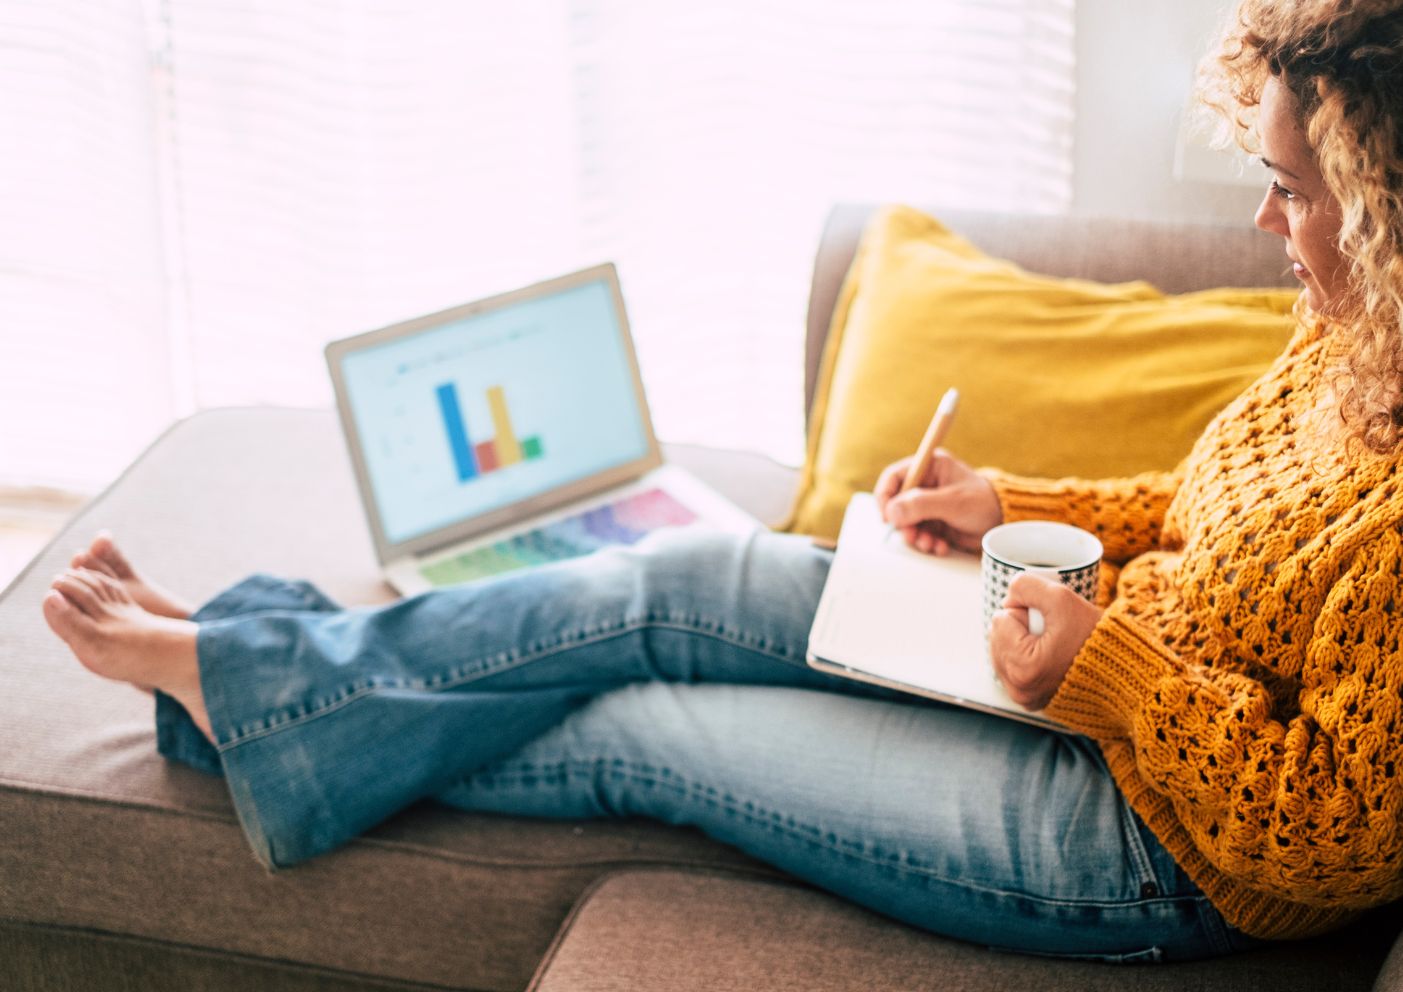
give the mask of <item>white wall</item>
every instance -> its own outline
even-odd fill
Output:
[[[1079,214],[1249,224],[1264,190],[1259,187],[1176,180],[1173,173],[1179,121],[1191,89],[1194,67],[1208,46],[1228,6],[1225,0],[1078,0],[1076,25],[1077,87],[1073,211]]]

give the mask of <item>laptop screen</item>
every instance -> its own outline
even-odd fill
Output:
[[[387,542],[394,546],[458,522],[522,502],[575,481],[647,456],[651,439],[635,384],[632,357],[608,273],[597,278],[464,315],[409,333],[344,354],[340,368],[347,403],[356,428],[365,473]]]

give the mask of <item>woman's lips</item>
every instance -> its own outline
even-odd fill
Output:
[[[1293,261],[1292,270],[1294,275],[1299,279],[1304,279],[1310,274],[1308,269],[1298,262]]]

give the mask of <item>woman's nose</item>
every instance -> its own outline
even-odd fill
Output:
[[[1260,229],[1286,237],[1289,231],[1285,216],[1273,191],[1269,189],[1265,194],[1254,216],[1254,223]]]

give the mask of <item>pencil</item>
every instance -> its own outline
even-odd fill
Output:
[[[900,492],[904,493],[916,487],[928,472],[934,453],[947,434],[952,424],[959,397],[958,391],[952,387],[945,392],[919,445],[904,479]],[[895,528],[890,525],[887,535],[888,539]]]
[[[942,398],[922,439],[903,482],[902,493],[916,487],[926,474],[936,450],[947,434],[952,423],[959,397],[958,391],[954,388],[949,388]]]

